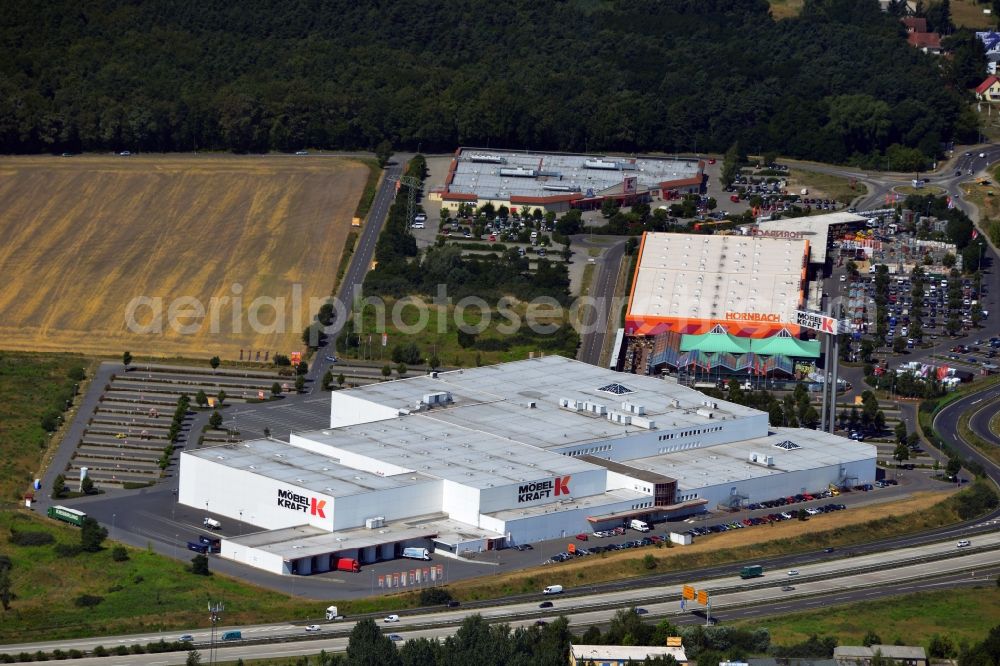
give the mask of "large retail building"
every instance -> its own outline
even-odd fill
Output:
[[[218,516],[242,519],[262,528],[261,532],[222,540],[222,556],[278,573],[310,574],[330,570],[340,557],[357,558],[362,564],[397,557],[405,546],[429,547],[440,556],[496,548],[618,526],[631,519],[671,520],[724,506],[875,480],[875,447],[813,430],[769,428],[767,413],[710,398],[693,390],[654,378],[623,374],[555,356],[422,376],[331,393],[330,429],[291,434],[290,441],[257,440],[181,453],[179,501]]]

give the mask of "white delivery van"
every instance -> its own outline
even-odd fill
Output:
[[[648,524],[643,521],[636,519],[630,520],[629,526],[631,529],[642,532],[647,532],[651,530]]]
[[[544,595],[558,594],[563,592],[563,585],[552,585],[544,587],[543,591]]]

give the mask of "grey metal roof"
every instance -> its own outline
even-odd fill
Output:
[[[341,465],[328,457],[298,448],[277,440],[259,439],[228,445],[203,448],[181,453],[260,475],[321,493],[336,496],[347,496],[396,487],[432,482],[437,480],[419,472],[389,476],[380,476]]]
[[[439,373],[436,379],[426,375],[350,389],[349,395],[410,412],[408,419],[413,422],[433,420],[489,433],[498,437],[546,448],[556,448],[621,437],[641,430],[636,426],[613,423],[604,416],[560,407],[560,399],[564,398],[582,403],[587,401],[602,405],[609,411],[620,410],[624,401],[644,407],[646,418],[653,420],[658,428],[716,425],[721,421],[760,415],[758,410],[715,399],[712,418],[698,413],[708,398],[698,391],[652,377],[620,373],[559,356],[547,356],[496,365]],[[450,391],[453,401],[445,405],[416,411],[423,394]],[[616,382],[632,391],[624,395],[614,395],[599,389]]]
[[[483,199],[508,199],[512,196],[544,197],[576,192],[591,196],[607,193],[622,193],[623,176],[637,176],[638,191],[654,189],[662,182],[691,178],[699,174],[698,159],[687,158],[626,157],[535,153],[463,148],[460,152],[449,191],[453,192],[474,194]],[[491,156],[503,161],[495,163],[479,161],[473,156]],[[587,168],[588,162],[601,164],[612,168]],[[508,175],[512,172],[525,174],[521,176]]]
[[[861,460],[876,458],[876,447],[832,434],[809,429],[774,428],[768,436],[730,443],[665,453],[628,461],[627,465],[677,478],[679,488],[692,489],[724,483],[823,467]],[[750,462],[750,453],[774,457],[774,466]],[[791,441],[799,445],[797,449],[787,450],[773,445],[782,441]]]

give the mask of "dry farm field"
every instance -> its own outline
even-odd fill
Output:
[[[309,298],[323,299],[330,293],[351,219],[370,170],[361,162],[325,157],[195,155],[177,156],[145,156],[7,157],[0,160],[0,275],[4,276],[0,290],[0,340],[4,349],[120,354],[123,350],[149,355],[238,358],[240,348],[286,353],[302,348],[301,333],[315,310]]]

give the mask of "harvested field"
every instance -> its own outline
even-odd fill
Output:
[[[240,348],[285,353],[302,348],[301,333],[318,306],[310,305],[310,298],[322,299],[330,293],[354,211],[369,174],[368,166],[348,159],[187,155],[183,156],[135,156],[21,157],[0,159],[0,272],[5,278],[0,289],[0,336],[6,349],[118,354],[127,349],[138,355],[238,358]],[[181,308],[178,316],[170,318],[170,305]]]

